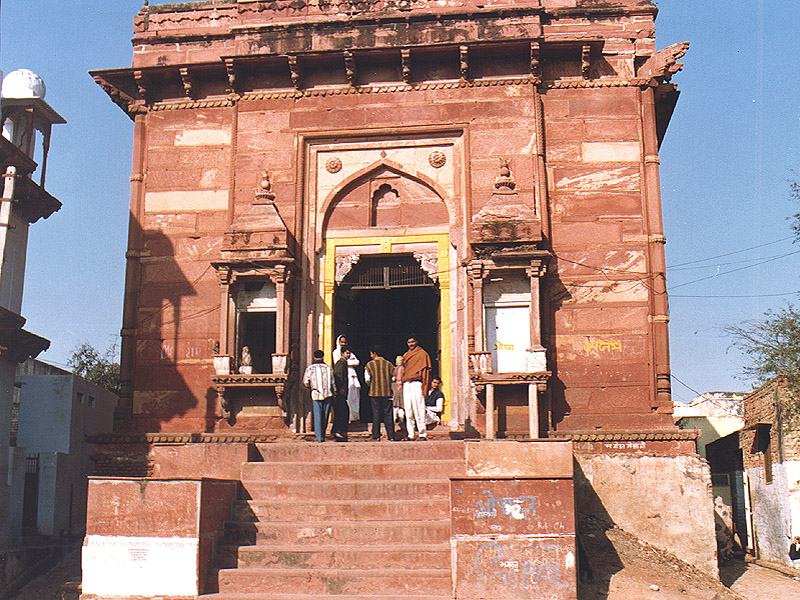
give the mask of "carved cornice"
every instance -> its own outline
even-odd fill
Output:
[[[553,437],[569,439],[573,441],[588,442],[645,441],[692,441],[700,438],[700,431],[696,430],[678,430],[674,431],[627,432],[570,432],[560,431],[554,432]]]
[[[269,387],[285,385],[288,379],[287,374],[231,374],[229,375],[215,375],[210,378],[218,387]]]
[[[336,96],[354,94],[376,94],[450,89],[534,85],[538,83],[534,77],[520,77],[522,78],[484,80],[433,82],[414,84],[401,83],[352,87],[301,89],[249,92],[239,95],[240,100],[270,100]],[[232,106],[236,102],[228,96],[194,101],[168,101],[156,103],[152,106],[152,110],[157,111],[209,108]],[[592,81],[571,81],[545,82],[540,85],[549,89],[639,87],[639,84],[633,81],[613,80],[594,80]]]
[[[548,371],[542,371],[527,373],[522,372],[512,373],[471,373],[470,378],[475,384],[482,384],[507,385],[525,383],[546,383],[553,374]]]
[[[229,97],[218,97],[210,99],[187,101],[173,101],[161,102],[153,104],[151,108],[156,111],[190,109],[228,107],[234,105],[234,100]]]
[[[280,436],[269,434],[246,433],[236,434],[189,433],[137,433],[133,434],[101,434],[87,437],[87,441],[94,444],[148,444],[203,443],[207,444],[220,443],[238,443],[236,444],[274,442],[280,440]]]

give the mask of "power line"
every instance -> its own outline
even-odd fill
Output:
[[[789,236],[784,238],[762,244],[739,250],[733,251],[719,255],[672,265],[671,268],[680,267],[687,265],[703,262],[736,254],[782,242],[795,238],[793,236]]]
[[[750,263],[757,261],[770,259],[773,258],[779,258],[785,256],[786,254],[781,255],[776,255],[768,257],[760,257],[743,260],[720,263],[714,263],[707,265],[703,265],[672,268],[674,267],[668,267],[668,272],[689,270],[698,269],[707,269],[711,268],[737,264]]]
[[[681,380],[676,376],[672,372],[670,375],[672,379],[676,380],[679,383],[697,395],[697,396],[701,396],[705,398],[705,395],[699,392]]]
[[[796,291],[792,292],[767,294],[757,294],[735,295],[686,295],[670,294],[670,298],[754,298],[777,297],[797,295],[800,294],[800,291]]]
[[[714,278],[720,275],[724,275],[751,268],[777,260],[784,257],[800,253],[800,249],[796,251],[773,257],[754,264],[726,271],[687,282],[669,287],[668,290],[669,291],[705,280]]]

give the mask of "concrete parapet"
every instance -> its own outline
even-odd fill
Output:
[[[696,455],[663,456],[625,455],[588,455],[576,454],[575,482],[577,511],[581,517],[594,516],[613,523],[648,544],[671,553],[682,560],[713,576],[718,577],[713,502],[708,464]]]

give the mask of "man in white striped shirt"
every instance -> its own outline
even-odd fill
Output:
[[[324,352],[316,349],[313,354],[313,362],[307,368],[304,374],[303,381],[304,386],[310,389],[313,405],[314,425],[316,442],[323,443],[335,391],[333,373],[332,369],[324,362]]]

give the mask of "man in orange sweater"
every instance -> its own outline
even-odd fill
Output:
[[[416,335],[410,335],[407,340],[408,350],[403,356],[404,371],[403,376],[403,392],[408,438],[413,441],[416,436],[415,431],[418,431],[418,439],[427,440],[427,433],[425,421],[425,403],[424,399],[429,387],[431,374],[431,361],[427,352],[419,346]]]

